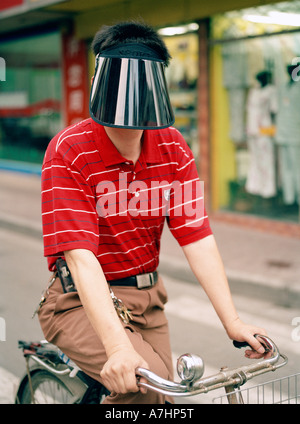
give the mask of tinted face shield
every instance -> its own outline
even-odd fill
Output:
[[[174,123],[174,117],[168,93],[164,71],[164,64],[157,56],[156,52],[143,45],[131,44],[121,46],[106,50],[97,55],[95,73],[92,86],[89,106],[91,117],[97,122],[105,126],[140,129],[153,129],[169,127]]]

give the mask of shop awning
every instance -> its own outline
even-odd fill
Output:
[[[103,23],[110,24],[117,20],[136,19],[141,17],[150,24],[159,27],[192,21],[228,11],[266,4],[277,3],[278,1],[241,0],[212,0],[208,2],[201,2],[197,0],[145,0],[141,3],[139,0],[25,0],[14,0],[17,4],[12,7],[10,2],[7,8],[0,10],[0,35],[6,33],[26,28],[65,21],[75,21],[76,34],[81,38],[91,38]]]

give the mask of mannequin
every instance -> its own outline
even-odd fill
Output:
[[[282,190],[284,203],[290,205],[300,201],[300,140],[300,116],[299,112],[300,100],[300,84],[297,72],[300,63],[296,64],[287,66],[287,72],[289,76],[289,80],[282,92],[282,96],[278,113],[276,140],[278,144],[278,151],[279,167],[280,183]]]
[[[275,118],[277,110],[277,104],[276,91],[272,81],[272,74],[267,71],[261,71],[256,76],[258,86],[250,89],[247,102],[247,140],[249,152],[249,167],[246,185],[246,189],[249,193],[267,198],[272,197],[276,195],[275,151],[273,139]]]

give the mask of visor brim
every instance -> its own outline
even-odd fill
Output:
[[[174,124],[175,119],[169,97],[164,71],[164,67],[162,63],[158,61],[130,58],[101,57],[99,56],[92,85],[89,106],[91,117],[97,122],[104,126],[137,129],[156,129],[169,127]]]

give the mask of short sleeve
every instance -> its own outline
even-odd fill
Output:
[[[56,158],[52,160],[45,162],[42,169],[42,189],[41,193],[44,251],[45,256],[62,256],[64,251],[79,248],[87,249],[92,251],[97,254],[99,242],[98,221],[95,197],[92,188],[87,182],[82,173],[61,159]]]
[[[173,183],[170,198],[168,217],[168,224],[172,233],[180,245],[184,246],[201,239],[213,233],[209,223],[209,219],[206,212],[204,201],[204,184],[199,179],[198,173],[193,155],[189,147],[181,136],[178,148],[178,158],[176,172],[176,177]]]

